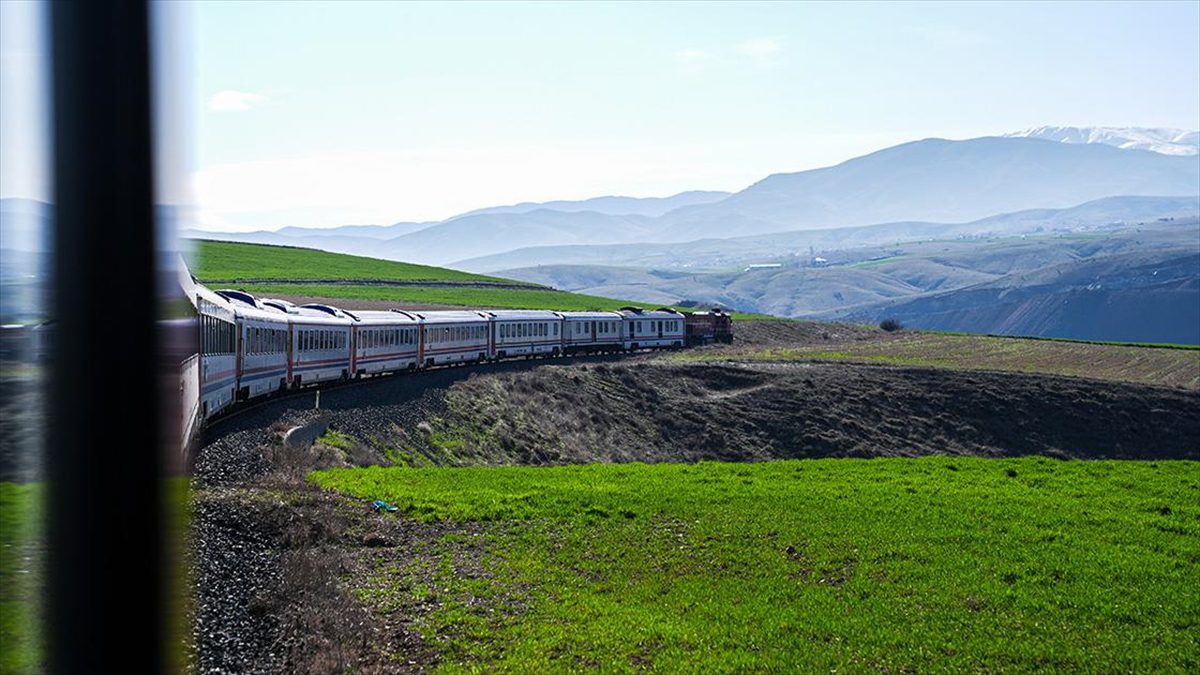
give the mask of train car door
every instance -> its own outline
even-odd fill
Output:
[[[350,348],[350,377],[353,378],[357,372],[358,348],[358,343],[360,338],[359,333],[359,327],[356,325],[351,325],[349,338]]]
[[[591,332],[591,342],[595,343],[597,340],[597,322],[593,320],[590,322]]]
[[[295,331],[293,322],[289,321],[287,331],[287,348],[286,352],[287,370],[286,378],[288,386],[291,386],[293,381],[293,366],[294,360],[293,356],[295,347],[294,343],[295,339]]]
[[[248,330],[242,320],[235,324],[235,352],[236,356],[235,365],[235,374],[237,378],[237,384],[234,386],[240,386],[243,372],[243,358],[245,351],[245,347],[244,332]]]

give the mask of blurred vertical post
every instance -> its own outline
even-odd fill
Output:
[[[150,76],[147,4],[135,1],[55,2],[51,7],[55,228],[53,289],[58,325],[50,384],[48,439],[48,580],[47,633],[48,662],[53,672],[155,672],[163,670],[161,460],[155,322],[157,316]]]

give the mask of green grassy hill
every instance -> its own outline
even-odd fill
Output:
[[[614,310],[635,302],[559,291],[541,285],[429,266],[412,264],[292,247],[199,240],[192,261],[192,273],[202,282],[215,286],[234,286],[259,295],[300,297],[355,301],[391,301],[398,305],[413,304],[457,305],[486,308],[551,309],[565,311]]]
[[[202,282],[233,282],[243,280],[378,280],[401,281],[459,281],[524,283],[437,267],[390,261],[302,248],[229,242],[198,240],[191,264],[193,274]]]

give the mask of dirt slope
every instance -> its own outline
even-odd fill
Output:
[[[1036,454],[1076,458],[1200,458],[1200,394],[1168,388],[1106,383],[1072,378],[838,364],[672,364],[646,362],[557,367],[471,378],[447,389],[447,413],[395,439],[440,464],[549,464],[603,461],[752,461],[782,458],[903,456],[954,454],[997,456]]]

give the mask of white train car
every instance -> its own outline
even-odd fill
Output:
[[[563,345],[564,353],[571,354],[622,350],[624,346],[623,338],[624,322],[623,316],[616,312],[563,312]]]
[[[234,403],[237,386],[237,355],[238,351],[236,317],[233,307],[227,299],[198,283],[188,290],[193,290],[192,301],[197,311],[199,323],[199,369],[198,378],[199,414],[201,419],[206,419]]]
[[[665,308],[649,311],[633,307],[625,307],[620,312],[624,318],[624,334],[623,343],[626,349],[633,350],[648,348],[678,348],[683,346],[685,338],[684,333],[684,314]]]
[[[420,321],[422,335],[419,353],[420,363],[426,367],[443,364],[486,361],[490,355],[489,320],[484,313],[476,311],[428,311],[414,314]]]
[[[289,350],[288,345],[289,323],[287,314],[275,307],[265,305],[251,293],[230,289],[224,289],[216,292],[231,303],[237,318],[238,356],[236,365],[238,380],[236,396],[239,401],[270,394],[286,389],[289,383]]]
[[[414,315],[400,310],[384,311],[348,311],[344,312],[356,321],[353,326],[353,339],[352,372],[358,377],[415,369],[419,363],[420,320]]]
[[[295,314],[290,314],[291,324],[291,347],[292,353],[289,376],[293,387],[329,381],[348,380],[352,375],[352,327],[354,320],[342,310],[323,304],[308,304],[295,308]]]
[[[557,356],[562,353],[562,314],[547,310],[498,310],[484,312],[490,322],[491,340],[492,348],[489,354],[491,358],[508,358],[516,356],[534,356],[538,355]]]

